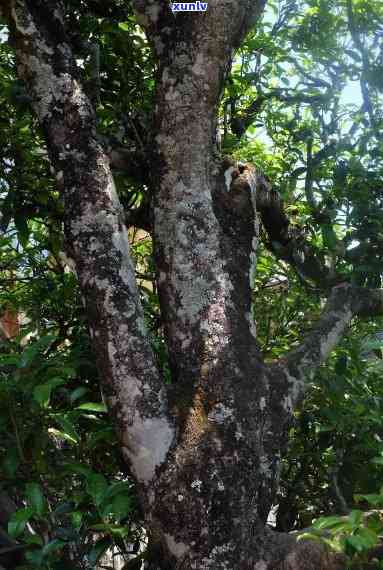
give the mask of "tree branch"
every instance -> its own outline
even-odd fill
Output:
[[[378,139],[380,134],[376,122],[373,107],[370,96],[370,92],[368,84],[364,76],[368,73],[370,67],[368,53],[360,37],[354,15],[352,0],[347,0],[347,6],[348,26],[354,44],[360,53],[362,58],[362,72],[359,80],[360,84],[363,101],[363,107],[369,118],[370,125]]]
[[[112,170],[118,170],[124,172],[125,175],[132,178],[139,183],[148,184],[148,176],[147,163],[145,157],[142,152],[126,148],[121,146],[117,147],[111,145],[107,145],[106,150]]]
[[[252,124],[257,115],[259,114],[263,106],[268,100],[275,99],[280,102],[284,102],[288,104],[305,103],[313,105],[317,105],[326,101],[328,97],[327,94],[308,95],[304,92],[293,93],[289,94],[289,90],[277,88],[266,93],[262,92],[242,111],[239,113],[235,113],[230,119],[230,124],[232,132],[240,139]]]
[[[268,246],[277,256],[291,265],[303,279],[311,281],[321,289],[327,289],[341,279],[336,276],[331,275],[329,270],[325,265],[318,251],[300,236],[293,232],[288,218],[285,212],[283,201],[278,192],[273,189],[271,183],[262,175],[258,175],[257,184],[257,209],[260,213],[262,224],[270,240]]]
[[[313,141],[312,137],[309,137],[306,144],[307,152],[307,166],[305,182],[305,193],[307,201],[312,211],[316,211],[317,207],[315,196],[313,190],[313,173],[314,169],[313,164],[313,158],[312,151]]]
[[[97,139],[95,113],[79,81],[75,62],[64,25],[60,2],[48,3],[42,0],[7,0],[5,6],[16,52],[19,76],[25,83],[33,102],[33,108],[44,131],[51,160],[62,189],[65,205],[64,221],[67,250],[74,261],[82,293],[86,301],[91,336],[105,395],[117,425],[123,445],[123,451],[139,481],[148,482],[155,475],[155,470],[164,460],[174,437],[174,430],[166,412],[166,399],[162,381],[146,333],[123,214],[122,208],[117,196],[107,157]]]
[[[291,351],[278,362],[269,366],[280,368],[289,384],[288,392],[292,405],[297,404],[303,398],[306,382],[326,359],[337,344],[354,316],[366,317],[383,315],[383,289],[371,290],[358,287],[353,287],[347,284],[334,287],[319,319],[311,331],[305,337],[301,345]]]
[[[225,45],[219,46],[229,52],[232,47],[238,47],[247,32],[262,12],[266,2],[265,0],[227,0],[223,3],[219,0],[210,0],[206,12],[201,13],[172,12],[171,8],[172,0],[133,0],[133,6],[137,14],[139,21],[146,31],[150,42],[158,56],[163,56],[165,50],[172,45],[176,36],[183,36],[188,44],[193,37],[194,48],[198,43],[198,37],[202,39],[205,31],[221,27],[225,27]],[[219,35],[212,38],[217,45]]]

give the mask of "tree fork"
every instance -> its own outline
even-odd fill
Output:
[[[153,155],[154,230],[157,279],[174,384],[166,391],[146,335],[122,209],[114,188],[109,161],[97,139],[93,109],[79,82],[58,1],[52,9],[42,0],[7,0],[4,13],[10,23],[18,62],[19,77],[25,81],[46,139],[50,156],[65,197],[65,235],[74,258],[81,290],[86,300],[91,335],[106,398],[121,439],[123,452],[135,476],[151,537],[163,548],[163,568],[247,570],[330,568],[327,555],[300,555],[302,546],[289,553],[295,540],[271,532],[265,525],[278,483],[280,455],[286,443],[289,422],[294,408],[302,397],[307,368],[312,371],[322,363],[343,333],[354,315],[383,310],[382,291],[363,293],[347,285],[335,288],[315,329],[298,348],[276,363],[266,366],[257,347],[251,309],[251,285],[258,231],[257,206],[268,210],[267,194],[262,195],[259,176],[251,166],[223,164],[214,156],[213,135],[219,99],[233,51],[262,7],[251,0],[211,0],[207,14],[171,14],[163,0],[135,0],[134,4],[158,59],[155,151]],[[279,202],[273,197],[279,220],[284,220]]]

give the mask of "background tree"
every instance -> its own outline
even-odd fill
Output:
[[[328,509],[346,510],[356,492],[379,482],[378,464],[367,483],[355,473],[347,486],[346,458],[353,438],[347,418],[350,397],[369,410],[369,422],[380,431],[379,385],[376,366],[360,373],[360,345],[380,324],[360,326],[354,317],[376,316],[382,313],[380,254],[381,232],[380,45],[382,9],[373,3],[279,3],[274,20],[269,15],[252,29],[264,6],[244,1],[210,2],[207,13],[171,13],[166,2],[115,3],[106,8],[97,2],[50,3],[9,0],[0,8],[9,28],[9,42],[2,44],[2,205],[3,307],[25,313],[38,340],[22,348],[11,342],[4,357],[4,470],[13,496],[19,480],[30,505],[15,514],[9,530],[37,545],[28,552],[29,563],[38,565],[82,564],[86,552],[94,562],[112,540],[134,539],[138,522],[145,520],[152,546],[145,555],[163,568],[270,568],[282,563],[295,541],[264,526],[272,504],[279,503],[277,529],[287,530]],[[121,469],[109,425],[102,421],[103,405],[87,399],[96,377],[87,345],[86,326],[89,330],[104,395],[138,494],[140,511],[126,482],[105,480]],[[305,412],[294,412],[304,396],[306,383],[350,327],[357,328],[359,339],[346,338],[325,372],[320,372]],[[330,566],[312,546],[310,554],[286,562],[301,568]],[[361,102],[358,108],[343,105],[342,91],[352,80],[360,83]],[[284,481],[276,498],[281,460],[292,428],[294,437]],[[64,480],[48,480],[56,457],[72,475]],[[305,463],[292,460],[309,433],[317,446],[299,452]],[[361,432],[357,436],[368,460],[380,452],[379,442],[367,449]],[[126,226],[144,229],[148,234],[132,232],[134,269]],[[305,505],[299,504],[301,481],[310,497]],[[321,472],[309,473],[313,453],[318,467],[325,456]],[[19,425],[33,397],[30,421]],[[107,468],[97,460],[101,450],[110,458]],[[53,508],[70,492],[74,502]],[[31,520],[39,530],[37,539],[27,530]],[[222,150],[217,149],[217,128],[222,134]],[[103,533],[95,548],[92,531]],[[327,417],[323,408],[329,399],[332,405]],[[234,48],[239,50],[230,74]],[[259,323],[256,342],[253,315]],[[255,273],[255,250],[260,236]]]

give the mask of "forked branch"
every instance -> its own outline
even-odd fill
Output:
[[[288,394],[293,405],[299,403],[305,393],[305,385],[316,370],[328,357],[338,343],[354,317],[383,316],[383,289],[370,290],[351,286],[346,284],[334,287],[319,319],[311,331],[305,337],[303,342],[276,363],[270,366],[280,368],[288,382]]]

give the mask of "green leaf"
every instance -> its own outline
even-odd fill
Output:
[[[46,504],[40,485],[36,483],[28,483],[26,486],[26,495],[29,503],[36,513],[40,516],[44,513]]]
[[[64,433],[67,440],[76,443],[79,441],[79,436],[77,432],[73,423],[68,415],[56,415],[55,418],[62,428]]]
[[[90,411],[103,413],[107,412],[107,409],[104,403],[86,402],[88,403],[84,403],[77,407],[75,408],[78,410]]]
[[[111,513],[115,515],[119,519],[126,517],[132,510],[132,500],[130,496],[126,494],[122,495],[118,495],[113,498]]]
[[[104,441],[115,442],[116,440],[116,433],[113,427],[106,427],[108,428],[103,428],[99,430],[91,432],[90,433],[87,439],[87,445],[89,450],[93,449],[97,446],[100,441]]]
[[[56,552],[63,549],[63,548],[66,544],[67,543],[59,539],[54,539],[49,542],[43,547],[42,552],[43,556],[45,557],[54,552]]]
[[[15,538],[21,535],[24,531],[27,522],[30,520],[34,513],[34,509],[31,507],[27,507],[29,508],[20,509],[13,513],[8,524],[8,531],[9,535]]]
[[[91,476],[92,472],[91,468],[85,464],[81,463],[73,462],[69,463],[65,463],[62,468],[67,471],[85,476],[87,478]]]
[[[20,458],[19,453],[16,447],[7,450],[5,457],[2,463],[3,468],[6,474],[10,477],[14,477],[18,468],[20,464]]]
[[[87,488],[88,492],[92,497],[96,505],[99,506],[101,503],[106,493],[108,486],[107,482],[104,476],[100,474],[92,474],[87,480]]]
[[[379,536],[372,530],[368,528],[364,527],[358,529],[357,533],[353,536],[357,537],[360,543],[367,550],[373,547],[378,544],[379,540]]]
[[[57,516],[59,516],[70,513],[72,512],[74,508],[74,503],[72,502],[67,502],[69,501],[61,503],[55,508],[54,513]]]
[[[75,439],[68,434],[62,431],[58,430],[54,428],[49,428],[49,433],[50,433],[59,439],[65,440],[71,443],[77,443],[77,439]]]
[[[355,535],[352,535],[345,538],[345,542],[346,552],[349,552],[348,546],[351,546],[351,551],[354,550],[358,552],[362,552],[365,548],[363,542],[359,537]]]
[[[323,241],[325,247],[330,250],[334,250],[336,248],[337,242],[337,237],[334,230],[332,225],[330,224],[324,224],[321,229],[322,229],[322,233]]]
[[[313,528],[320,530],[323,529],[331,529],[331,528],[340,524],[344,524],[344,519],[343,521],[342,517],[336,516],[330,516],[328,517],[322,517],[316,520],[313,524]]]
[[[72,527],[58,527],[60,528],[56,528],[55,535],[56,533],[56,538],[68,542],[72,541],[76,541],[78,538],[78,530]]]
[[[383,465],[383,457],[381,456],[380,456],[373,458],[371,461],[372,463],[380,465]]]
[[[383,523],[380,518],[380,514],[377,512],[373,512],[375,513],[370,514],[366,517],[365,524],[367,528],[373,531],[376,535],[380,535],[382,533],[383,527]]]
[[[67,378],[67,379],[76,377],[76,371],[73,367],[69,366],[60,366],[59,373],[60,371],[60,376]]]
[[[92,525],[89,528],[98,532],[111,532],[111,528],[115,525],[104,523],[100,523]]]
[[[81,525],[83,521],[83,513],[80,511],[73,511],[75,512],[71,513],[71,519],[72,523],[75,528],[79,528]]]
[[[108,497],[104,497],[102,504],[100,508],[101,515],[103,518],[109,515],[113,515],[119,519],[126,517],[132,510],[132,500],[131,496],[125,493],[126,494],[119,494],[115,496],[111,499]]]
[[[371,351],[377,349],[382,349],[383,347],[383,339],[370,339],[372,340],[368,340],[364,343],[363,344],[363,350],[366,351]]]
[[[363,500],[367,501],[370,505],[375,506],[382,506],[383,504],[383,495],[379,494],[369,494],[361,495],[363,494],[359,494],[355,496],[356,500]]]
[[[363,514],[362,511],[358,510],[352,510],[348,517],[350,522],[353,526],[356,526],[360,524],[361,523]]]
[[[44,556],[41,548],[38,550],[31,550],[27,551],[25,555],[27,560],[32,563],[34,567],[40,569],[44,567]]]
[[[36,402],[42,407],[46,408],[49,404],[52,387],[48,384],[43,384],[35,387],[33,391],[33,397]]]
[[[118,481],[113,483],[112,483],[109,487],[105,495],[105,499],[110,499],[116,496],[117,495],[126,494],[130,494],[131,484],[125,481]]]
[[[25,533],[24,537],[23,538],[23,542],[30,545],[34,545],[43,546],[44,543],[42,538],[39,535],[35,534],[31,534]]]
[[[51,378],[48,382],[36,386],[33,391],[33,397],[38,404],[43,408],[47,408],[49,404],[52,390],[60,385],[65,384],[65,380],[60,378]]]
[[[100,524],[91,525],[89,528],[96,531],[101,532],[108,532],[119,537],[123,538],[129,535],[130,531],[128,527],[126,526],[117,525],[113,524],[99,523]]]
[[[303,533],[298,535],[297,537],[297,541],[306,540],[312,540],[317,542],[322,543],[322,539],[319,535],[314,532],[303,532]]]
[[[25,348],[23,352],[19,361],[18,368],[26,368],[30,366],[40,351],[44,350],[49,347],[56,337],[52,335],[45,335],[35,341],[30,345]]]

